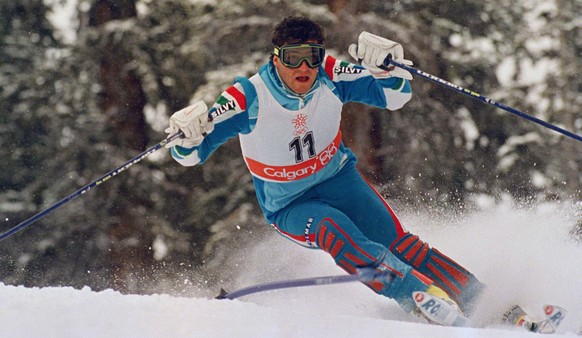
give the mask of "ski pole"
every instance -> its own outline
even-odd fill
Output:
[[[10,229],[0,234],[0,241],[29,226],[35,222],[51,213],[55,210],[74,199],[84,194],[90,190],[122,172],[150,155],[166,145],[168,143],[178,138],[183,136],[183,132],[180,131],[151,147],[119,167],[109,172],[103,176],[89,184],[69,195],[48,208],[40,212],[33,216]]]
[[[471,90],[466,89],[462,87],[425,72],[393,60],[392,60],[390,54],[384,62],[383,69],[388,70],[389,65],[391,64],[395,66],[406,70],[414,74],[418,75],[436,83],[483,102],[504,110],[555,131],[572,138],[578,141],[582,142],[582,136],[569,131],[552,124],[499,102],[493,100]]]
[[[229,299],[231,300],[252,294],[275,290],[312,286],[320,286],[325,285],[358,282],[368,283],[374,281],[380,281],[387,284],[391,284],[395,278],[394,272],[387,270],[378,271],[375,265],[357,269],[356,273],[351,275],[339,275],[315,277],[301,279],[283,280],[254,285],[233,291],[229,292],[221,288],[220,294],[214,299]]]

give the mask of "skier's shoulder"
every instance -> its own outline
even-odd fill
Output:
[[[365,72],[365,68],[357,64],[352,63],[335,57],[329,54],[327,54],[323,63],[322,66],[324,70],[324,74],[333,82],[346,81],[354,81],[366,76],[369,76],[368,72]]]
[[[214,104],[210,109],[210,116],[217,122],[227,119],[239,113],[248,113],[249,107],[251,107],[256,99],[256,90],[250,79],[258,75],[256,74],[250,78],[244,77],[237,77],[229,87],[224,90],[216,100]]]

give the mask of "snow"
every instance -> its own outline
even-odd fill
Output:
[[[78,19],[76,16],[76,7],[79,0],[44,0],[45,4],[52,9],[47,18],[55,28],[57,38],[59,38],[65,43],[73,43],[76,39],[77,36],[76,27]]]
[[[498,336],[507,332],[499,330],[463,329],[439,327],[416,323],[343,315],[325,311],[319,314],[315,308],[308,312],[296,310],[291,306],[266,306],[240,301],[209,300],[198,298],[177,298],[161,295],[146,296],[124,295],[111,291],[93,292],[87,289],[77,290],[66,288],[31,289],[3,286],[0,290],[0,296],[3,300],[1,321],[3,336],[10,337],[236,337],[376,337],[396,334],[400,337],[485,337]],[[527,337],[522,333],[515,332],[512,337]]]
[[[489,286],[470,328],[455,328],[430,325],[406,314],[392,301],[378,296],[359,283],[291,289],[247,296],[239,300],[215,300],[207,294],[217,294],[220,286],[215,284],[187,297],[163,295],[124,295],[111,290],[95,292],[87,288],[77,290],[69,287],[31,288],[0,285],[0,324],[2,336],[11,337],[311,337],[533,337],[537,336],[514,328],[500,326],[495,320],[509,304],[519,303],[534,316],[540,318],[542,304],[551,303],[565,307],[569,313],[560,326],[558,336],[573,336],[582,323],[582,293],[578,289],[582,278],[581,247],[570,238],[569,230],[576,220],[575,204],[544,204],[528,208],[517,208],[510,202],[495,204],[487,196],[478,201],[483,210],[455,219],[409,210],[400,215],[409,228],[429,242],[471,269]],[[265,241],[244,249],[246,259],[238,267],[238,277],[229,282],[232,289],[272,280],[338,274],[342,273],[322,251],[304,249],[273,234]]]

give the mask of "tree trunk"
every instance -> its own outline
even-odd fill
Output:
[[[582,80],[578,77],[579,73],[578,69],[580,62],[578,56],[576,30],[570,29],[560,30],[560,57],[564,74],[562,77],[563,81],[557,87],[564,87],[564,106],[562,111],[558,114],[560,122],[569,130],[577,134],[576,126],[579,119],[579,105],[580,101],[578,92],[574,89],[582,87]],[[558,145],[562,149],[561,156],[561,167],[564,172],[566,183],[565,188],[573,199],[578,200],[582,197],[582,186],[580,168],[580,164],[582,160],[579,144],[575,140],[564,137]],[[564,0],[559,2],[559,22],[564,22],[574,26],[573,21],[578,17],[575,13],[577,5],[569,1]]]
[[[363,11],[368,7],[369,3],[365,1],[356,0],[358,1],[351,0],[353,1],[347,0],[326,0],[326,3],[331,12],[337,15],[345,14],[346,15],[359,13]]]
[[[113,131],[113,140],[109,141],[115,145],[115,149],[129,148],[141,152],[148,144],[146,124],[143,110],[146,103],[146,99],[141,82],[132,66],[132,57],[125,48],[123,39],[110,39],[106,36],[107,42],[100,64],[99,74],[101,87],[100,108],[108,116],[108,129]],[[111,273],[113,287],[122,292],[135,292],[139,290],[139,286],[134,283],[141,277],[135,275],[136,270],[140,273],[148,271],[147,266],[151,266],[152,261],[147,242],[140,233],[140,223],[132,212],[133,207],[139,204],[138,196],[132,196],[132,189],[124,189],[124,194],[113,193],[109,195],[118,200],[127,199],[119,203],[114,202],[115,210],[111,211],[114,221],[110,226],[109,235],[113,244],[109,256],[114,269]],[[116,20],[122,20],[136,17],[136,11],[135,0],[97,0],[89,13],[88,26],[98,27]],[[113,189],[119,188],[112,185]]]

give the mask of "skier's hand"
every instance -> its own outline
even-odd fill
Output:
[[[214,123],[208,117],[208,109],[206,105],[203,101],[198,101],[192,105],[176,112],[171,116],[169,122],[170,126],[164,131],[170,135],[168,136],[174,135],[181,130],[184,134],[184,138],[178,138],[165,145],[166,148],[170,148],[177,145],[186,148],[192,148],[201,144],[205,136],[214,130]]]
[[[393,60],[408,65],[412,65],[412,62],[404,59],[403,47],[399,43],[364,31],[359,35],[358,44],[351,44],[347,52],[363,66],[376,78],[380,78],[397,77],[412,80],[412,74],[406,70],[396,67],[393,65],[389,65],[387,70],[380,68],[389,54]]]

